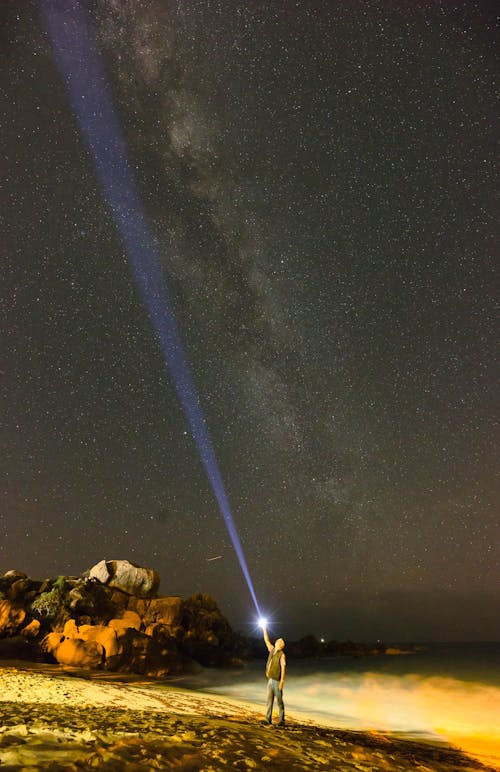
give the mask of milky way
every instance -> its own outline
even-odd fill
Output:
[[[309,632],[339,638],[498,638],[499,550],[497,373],[498,305],[495,293],[495,31],[492,5],[478,2],[463,8],[426,1],[401,10],[396,3],[279,3],[109,2],[90,4],[94,28],[197,385],[259,599],[287,636]],[[6,2],[1,11],[7,66],[3,74],[2,132],[5,145],[3,271],[3,500],[0,512],[0,571],[16,567],[36,577],[81,572],[103,558],[123,557],[159,569],[164,593],[212,592],[233,625],[248,632],[252,614],[249,596],[106,206],[34,5]]]

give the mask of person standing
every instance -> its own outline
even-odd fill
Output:
[[[265,672],[268,679],[267,692],[267,706],[265,724],[272,725],[272,715],[274,700],[276,698],[279,713],[278,726],[285,726],[285,714],[283,698],[283,689],[285,677],[286,665],[286,659],[284,651],[285,643],[282,638],[278,638],[273,646],[269,639],[266,627],[264,625],[263,630],[264,640],[269,653]]]

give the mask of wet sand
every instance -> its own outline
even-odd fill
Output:
[[[178,770],[208,772],[212,770],[331,770],[367,772],[473,772],[500,769],[481,762],[450,746],[405,739],[393,734],[341,730],[322,726],[306,715],[288,712],[286,729],[261,725],[263,713],[251,703],[180,688],[173,683],[94,672],[72,671],[55,666],[2,661],[0,667],[0,770],[22,770],[26,772],[76,770]]]

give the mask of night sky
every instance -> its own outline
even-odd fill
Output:
[[[500,640],[500,564],[497,252],[495,49],[498,40],[493,3],[302,0],[100,0],[89,5],[91,21],[167,282],[259,602],[272,618],[271,634],[298,637],[307,633],[344,640]],[[255,611],[244,579],[73,112],[35,3],[3,0],[0,15],[2,60],[1,421],[0,573],[15,567],[37,578],[79,574],[102,559],[124,558],[160,571],[162,594],[212,593],[234,628],[252,634]]]

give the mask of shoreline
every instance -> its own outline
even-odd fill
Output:
[[[6,770],[49,770],[53,772],[90,769],[139,771],[157,769],[207,772],[225,769],[311,770],[374,771],[389,770],[432,772],[475,772],[498,769],[443,742],[410,738],[392,733],[332,728],[305,713],[287,711],[287,729],[261,726],[265,706],[176,685],[174,680],[162,680],[119,674],[73,670],[54,665],[14,661],[0,661],[0,766]]]

